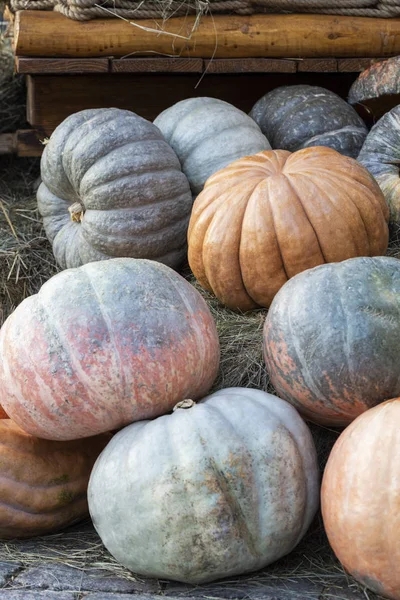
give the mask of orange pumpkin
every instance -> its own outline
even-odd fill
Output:
[[[63,528],[88,516],[87,495],[87,487],[90,473],[96,459],[111,438],[110,433],[77,441],[60,442],[44,440],[27,434],[9,419],[2,419],[0,425],[0,539],[31,537],[53,532]]]
[[[359,416],[341,435],[335,445],[329,458],[323,479],[321,496],[323,518],[328,538],[335,553],[345,568],[360,582],[376,592],[394,600],[400,600],[400,517],[399,508],[400,486],[400,464],[398,459],[400,452],[400,399],[396,398],[379,405]]]
[[[8,417],[7,413],[4,410],[0,404],[0,419],[7,419]]]
[[[264,152],[235,161],[209,178],[203,191],[195,201],[188,231],[189,263],[195,276],[203,287],[212,292],[229,308],[247,310],[260,306],[268,307],[276,293],[288,279],[305,270],[327,262],[336,262],[359,256],[371,256],[385,254],[388,242],[388,208],[378,185],[368,171],[354,160],[326,147],[312,147],[293,153],[281,150]]]

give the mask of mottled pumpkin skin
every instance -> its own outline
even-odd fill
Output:
[[[277,292],[288,279],[305,270],[326,262],[335,262],[358,256],[384,255],[388,242],[388,209],[378,185],[366,170],[354,160],[325,147],[314,147],[291,154],[286,151],[268,151],[236,161],[207,180],[204,190],[195,201],[188,230],[188,258],[193,273],[203,287],[211,291],[229,308],[247,310],[260,306],[268,307]]]
[[[366,167],[375,178],[379,185],[384,195],[390,210],[390,223],[394,225],[400,225],[400,179],[399,175],[400,153],[400,105],[399,105],[386,114],[373,126],[366,139],[357,160]]]
[[[93,109],[79,112],[69,117],[56,128],[45,148],[41,161],[42,182],[37,193],[39,211],[43,218],[44,227],[58,264],[63,268],[74,268],[86,263],[116,257],[146,258],[156,260],[174,268],[178,267],[186,257],[186,234],[192,203],[189,185],[175,153],[165,140],[157,127],[130,111],[117,109]],[[72,216],[68,209],[77,204],[82,208]]]
[[[284,401],[262,391],[242,388],[219,390],[192,408],[177,410],[171,415],[161,417],[151,422],[134,423],[117,434],[95,464],[88,488],[89,508],[95,526],[104,544],[116,559],[137,574],[198,584],[259,569],[287,554],[295,547],[307,530],[318,507],[319,479],[315,449],[309,430],[296,411]]]
[[[250,115],[257,123],[270,142],[273,148],[287,150],[292,152],[314,146],[326,146],[332,148],[344,155],[356,158],[367,135],[367,128],[362,119],[352,107],[336,94],[322,87],[305,85],[280,86],[261,98],[251,110]]]
[[[62,271],[44,284],[38,294],[23,301],[4,324],[0,332],[0,403],[10,417],[27,432],[46,439],[63,440],[76,439],[119,428],[137,420],[155,417],[168,411],[183,397],[200,398],[211,386],[219,368],[219,343],[215,325],[206,303],[195,289],[178,274],[157,262],[125,258],[86,264],[78,269]]]
[[[88,516],[87,495],[87,487],[91,470],[96,459],[111,438],[111,434],[105,434],[79,441],[57,442],[36,438],[26,433],[9,419],[2,419],[0,425],[0,539],[24,538],[51,533],[59,530]]]
[[[331,453],[324,474],[321,497],[323,519],[327,535],[334,552],[345,568],[361,583],[377,593],[393,600],[400,600],[400,549],[399,545],[400,531],[399,500],[400,476],[400,398],[383,403],[360,416],[341,434]]]
[[[355,258],[341,263],[324,265],[305,272],[290,280],[275,297],[265,321],[264,332],[264,350],[266,365],[273,385],[278,395],[292,403],[307,418],[318,423],[335,426],[346,426],[359,415],[375,405],[400,394],[400,260],[388,257],[373,258]]]
[[[181,101],[165,110],[155,119],[154,123],[161,131],[180,159],[183,171],[188,178],[194,195],[200,193],[207,179],[214,173],[239,158],[272,148],[256,123],[245,113],[228,103],[214,98],[200,97]]]
[[[348,100],[350,104],[363,103],[369,106],[368,100],[378,99],[383,96],[388,96],[400,94],[400,57],[391,57],[389,59],[375,63],[363,71],[352,85],[349,91]]]

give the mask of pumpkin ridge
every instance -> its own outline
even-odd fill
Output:
[[[37,295],[37,307],[39,311],[42,311],[47,318],[47,327],[52,331],[52,337],[56,339],[65,356],[72,371],[75,373],[76,379],[82,383],[82,375],[87,384],[90,383],[91,377],[86,373],[85,373],[79,361],[74,358],[74,352],[70,351],[73,349],[71,345],[66,339],[65,335],[54,320],[51,313],[43,302],[41,296],[42,288]],[[87,404],[91,406],[91,408],[96,409],[98,405],[98,398],[96,401],[91,398],[89,393],[87,393],[87,387],[91,386],[84,386],[86,396],[82,399],[82,390],[80,390],[80,398],[79,398],[81,405]],[[59,417],[51,411],[46,410],[45,403],[41,403],[45,410],[46,420],[49,419],[53,420],[57,422]],[[31,364],[37,375],[38,371],[32,360]],[[40,395],[37,401],[40,402]]]
[[[110,177],[93,186],[90,190],[95,189],[103,185],[106,185],[120,179],[129,178],[135,178],[143,174],[147,174],[150,168],[152,173],[157,173],[167,171],[174,173],[174,169],[172,164],[160,164],[160,162],[151,157],[151,161],[135,167],[134,172],[132,169],[124,175],[112,173]],[[124,143],[119,146],[114,148],[98,159],[86,170],[80,182],[79,191],[75,191],[79,197],[86,194],[81,194],[81,187],[85,184],[84,179],[89,179],[90,171],[95,168],[100,168],[102,163],[108,161],[112,153],[118,153],[127,146],[131,146],[136,147],[143,142],[157,142],[157,145],[165,146],[166,154],[172,158],[176,156],[172,149],[162,140],[155,139],[138,140],[134,140]],[[176,160],[175,169],[180,166],[177,158]],[[142,156],[138,154],[137,156]]]
[[[46,518],[49,516],[54,515],[58,513],[67,512],[67,513],[71,510],[71,506],[68,504],[63,504],[50,510],[45,510],[35,511],[27,507],[20,505],[16,505],[7,503],[0,499],[0,508],[17,512],[21,512],[25,514],[35,516],[41,518],[41,517]],[[70,496],[70,491],[66,490],[66,494],[70,497],[70,500],[74,499],[74,502],[79,502],[83,500],[86,504],[86,488],[85,491],[81,492],[75,496]]]
[[[358,127],[355,125],[348,125],[336,130],[328,131],[317,134],[306,140],[307,144],[316,145],[314,142],[318,141],[319,138],[326,136],[335,136],[344,133],[348,132],[359,133],[365,134],[365,129],[360,126]],[[301,149],[305,148],[310,146],[304,147],[304,143],[298,148]]]
[[[342,192],[347,198],[349,202],[356,210],[358,214],[364,230],[365,236],[365,240],[367,244],[368,248],[367,255],[369,256],[371,251],[371,247],[370,238],[361,210],[353,199],[352,195],[347,192],[347,188],[344,188]],[[320,192],[321,194],[324,193],[330,202],[330,195],[322,190],[319,185],[315,183],[314,178],[310,179]],[[330,173],[326,173],[326,178],[331,184],[334,188],[335,182]],[[362,183],[361,185],[366,189],[368,189]],[[353,183],[349,181],[348,184]],[[360,233],[359,229],[357,233]]]
[[[130,390],[127,385],[126,375],[123,366],[123,360],[122,358],[116,342],[111,320],[105,309],[103,302],[97,291],[95,284],[92,279],[90,273],[84,267],[83,272],[97,302],[98,308],[104,322],[108,335],[108,336],[113,348],[113,356],[117,357],[118,361],[118,369],[119,379],[117,387],[121,388],[122,396],[126,398],[130,396]],[[118,407],[121,408],[121,403],[118,403]],[[124,269],[123,265],[121,268]]]
[[[292,189],[296,197],[297,197],[306,217],[306,218],[310,225],[314,233],[315,237],[317,243],[322,257],[324,262],[328,262],[323,251],[319,237],[313,223],[310,219],[309,215],[303,202],[302,201],[301,194],[298,193],[295,186],[292,181],[291,174],[282,173],[289,185]],[[289,281],[289,276],[288,279]]]

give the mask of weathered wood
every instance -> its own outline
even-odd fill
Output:
[[[175,73],[202,73],[204,67],[202,58],[127,58],[125,59],[115,59],[111,60],[111,71],[117,73],[166,73],[170,72]]]
[[[40,138],[39,133],[33,130],[19,130],[13,133],[0,134],[0,155],[9,154],[16,154],[21,157],[28,157],[41,156],[44,146]]]
[[[238,73],[247,73],[251,72],[258,73],[296,73],[296,64],[295,60],[281,59],[255,58],[243,58],[241,59],[217,59],[205,61],[205,69],[209,74]]]
[[[297,68],[298,72],[337,72],[338,69],[337,64],[337,60],[334,58],[328,58],[324,59],[316,58],[311,58],[309,59],[299,60],[297,63]]]
[[[3,133],[5,134],[0,134],[0,155],[8,154],[12,154],[15,152],[16,144],[16,139],[15,134],[11,133]]]
[[[372,63],[374,59],[370,58],[350,58],[346,59],[338,59],[338,72],[360,72],[369,67]]]
[[[16,57],[16,72],[24,74],[64,74],[73,73],[80,74],[97,72],[109,72],[109,60],[105,58],[77,59],[41,58],[32,58]]]
[[[152,121],[164,109],[183,99],[198,96],[209,96],[219,98],[228,102],[247,112],[260,97],[269,91],[281,85],[301,83],[325,86],[345,98],[357,74],[345,73],[271,73],[267,76],[262,73],[222,74],[205,75],[201,80],[198,73],[186,74],[139,74],[106,73],[102,74],[71,75],[64,77],[49,75],[27,75],[28,99],[27,106],[28,122],[44,135],[49,135],[60,122],[72,113],[88,108],[107,107],[112,106],[131,110]]]
[[[204,16],[194,32],[195,17],[171,18],[165,23],[148,20],[140,21],[141,29],[121,19],[97,19],[87,22],[73,21],[56,12],[36,11],[19,11],[15,21],[15,52],[19,56],[67,57],[124,56],[133,52],[144,55],[153,52],[170,55],[206,58],[274,57],[281,58],[393,56],[400,53],[400,18],[383,19],[304,14],[300,15],[284,15],[266,14],[245,16],[231,15]],[[157,28],[166,30],[170,35],[162,34]]]

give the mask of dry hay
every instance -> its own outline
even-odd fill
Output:
[[[2,22],[0,19],[0,133],[9,132],[14,131],[17,127],[25,124],[25,84],[23,76],[14,76],[14,57],[11,46],[11,42],[4,31],[1,27]],[[1,6],[0,8],[0,16],[1,14]]]

